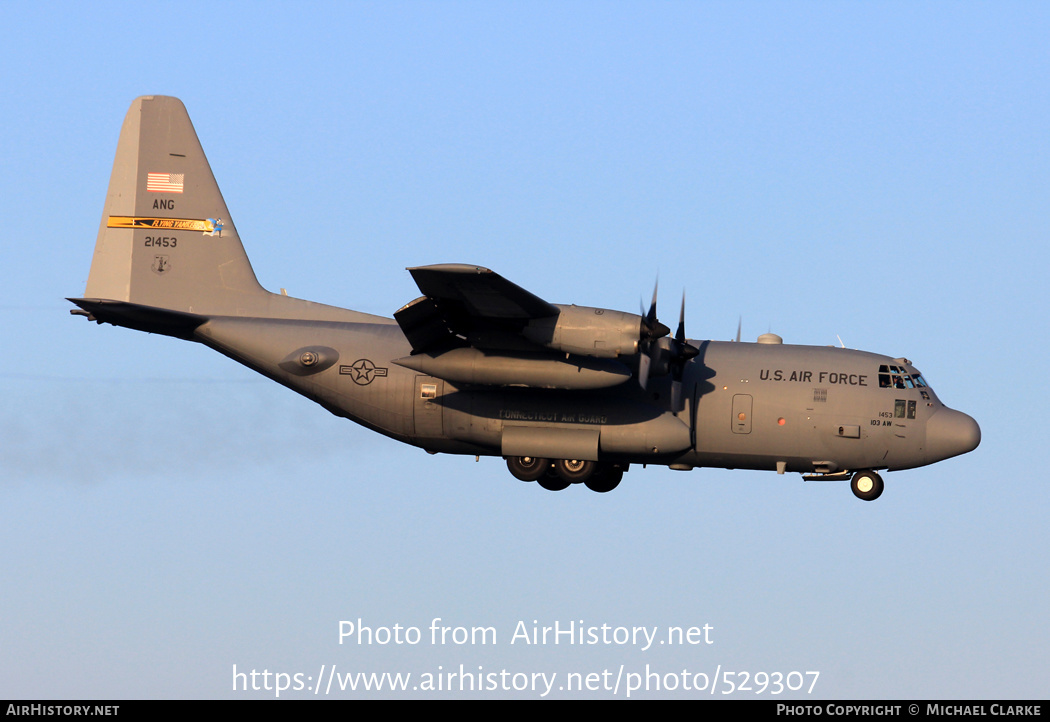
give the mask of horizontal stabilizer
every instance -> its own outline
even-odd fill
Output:
[[[171,336],[186,340],[193,340],[193,331],[207,320],[205,317],[195,314],[164,309],[126,302],[100,299],[87,299],[69,298],[68,300],[83,309],[89,319],[101,323],[107,323],[132,329]],[[75,310],[70,313],[78,314]],[[82,311],[79,315],[85,315]]]

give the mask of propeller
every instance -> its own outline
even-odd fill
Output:
[[[672,379],[672,410],[675,414],[682,408],[681,399],[681,393],[682,381],[686,364],[700,353],[699,349],[686,341],[685,330],[685,294],[683,290],[680,313],[679,324],[674,338],[673,351],[669,362]]]
[[[654,291],[648,312],[645,312],[640,300],[640,309],[642,313],[642,320],[640,325],[639,344],[639,370],[638,379],[642,390],[646,389],[650,373],[654,355],[658,348],[658,342],[670,333],[670,329],[657,320],[656,310],[658,291],[658,279],[654,285]]]
[[[670,330],[667,326],[658,321],[656,314],[656,310],[658,291],[658,279],[654,286],[654,291],[651,303],[648,312],[643,312],[643,318],[640,331],[640,340],[644,343],[651,343],[656,340],[669,334]]]
[[[683,291],[678,328],[673,338],[668,337],[670,329],[657,320],[656,309],[658,286],[657,282],[649,310],[643,317],[640,332],[638,380],[642,388],[646,389],[650,376],[670,374],[672,382],[671,395],[672,412],[676,413],[682,408],[681,399],[681,388],[686,364],[699,354],[699,349],[687,342],[685,332],[685,295]]]

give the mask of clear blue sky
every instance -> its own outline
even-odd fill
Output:
[[[233,668],[317,677],[323,664],[340,672],[481,673],[659,672],[820,672],[812,697],[1046,698],[1050,643],[1045,437],[1050,173],[1050,7],[1045,3],[587,3],[41,3],[3,3],[0,202],[6,222],[0,260],[6,333],[0,363],[0,697],[273,697],[273,692],[233,692]],[[745,341],[771,329],[790,343],[838,344],[912,359],[945,402],[977,418],[984,436],[977,452],[927,468],[886,475],[886,494],[872,505],[854,499],[846,486],[749,471],[636,469],[608,496],[573,488],[555,495],[510,479],[501,460],[427,455],[350,424],[200,346],[70,318],[64,297],[82,294],[122,117],[135,96],[173,94],[185,101],[261,283],[310,299],[387,316],[418,294],[405,267],[459,261],[489,266],[550,301],[636,310],[658,275],[667,317],[687,289],[690,337],[731,339],[741,317]],[[516,623],[712,627],[712,645],[510,645]],[[420,627],[420,645],[339,645],[338,623],[359,618],[372,627]],[[427,630],[436,616],[449,626],[493,626],[496,645],[430,645]],[[538,698],[532,691],[485,691],[480,697]],[[677,689],[648,697],[702,696]]]

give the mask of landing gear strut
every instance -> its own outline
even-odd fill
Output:
[[[859,471],[852,476],[851,487],[854,494],[860,499],[867,501],[873,501],[881,495],[884,489],[884,483],[880,476],[874,471]]]

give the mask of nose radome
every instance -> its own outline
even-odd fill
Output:
[[[926,432],[928,461],[931,463],[970,452],[979,445],[981,438],[981,431],[976,421],[967,414],[948,408],[942,408],[927,421]]]

